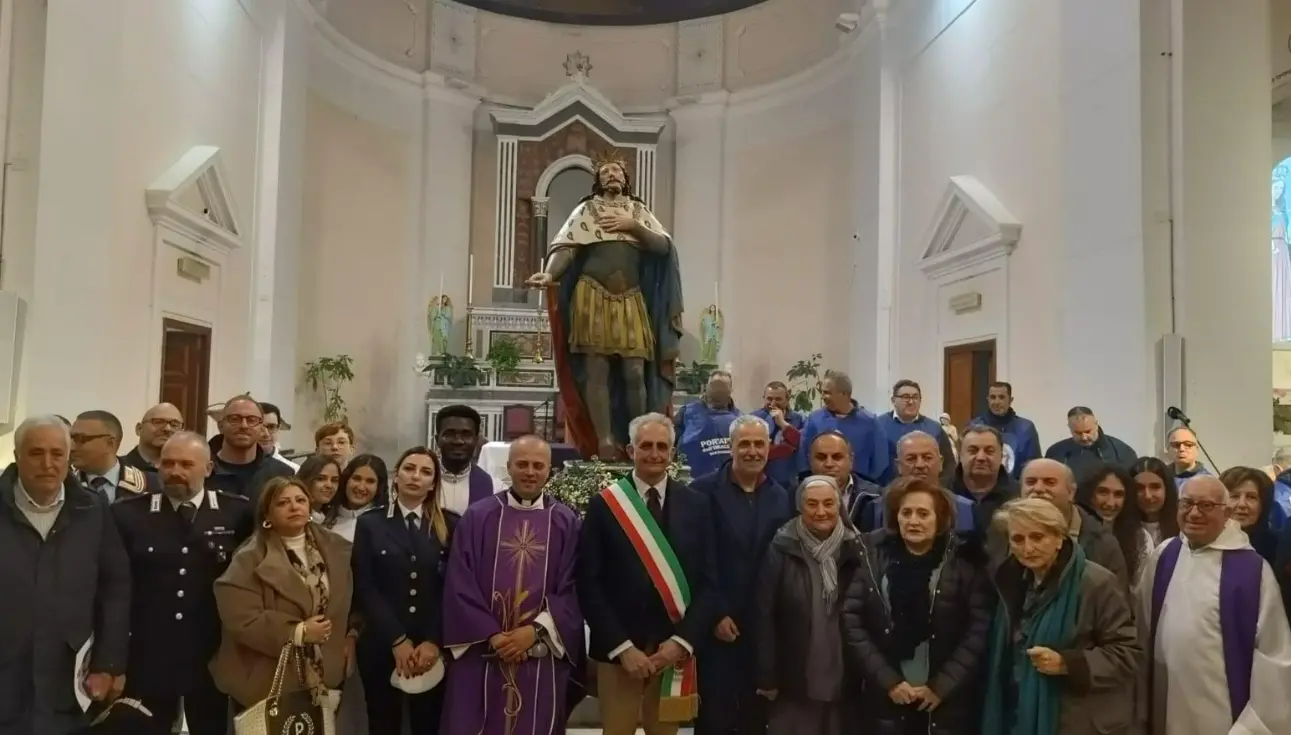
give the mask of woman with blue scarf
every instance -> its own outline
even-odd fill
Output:
[[[1000,600],[991,633],[982,732],[992,735],[1125,735],[1134,724],[1134,682],[1142,652],[1128,599],[1114,574],[1087,559],[1080,546],[1072,541],[1068,521],[1056,507],[1042,499],[1024,499],[1008,503],[995,520],[1006,525],[1010,554],[995,574]]]

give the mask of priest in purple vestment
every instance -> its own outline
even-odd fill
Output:
[[[447,706],[441,726],[442,735],[548,735],[564,733],[567,719],[566,696],[571,674],[581,663],[584,640],[583,620],[575,592],[575,561],[579,525],[575,512],[542,492],[551,474],[551,448],[545,440],[529,435],[512,443],[507,461],[512,487],[468,508],[458,525],[448,563],[444,601],[444,644],[455,660],[447,676]]]

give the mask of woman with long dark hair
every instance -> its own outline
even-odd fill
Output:
[[[342,470],[340,462],[334,458],[320,455],[310,455],[298,468],[296,475],[309,489],[311,505],[311,521],[322,524],[326,517],[323,509],[335,498]]]
[[[324,515],[323,526],[352,542],[354,538],[355,525],[359,516],[373,509],[386,507],[388,500],[388,471],[383,459],[372,454],[360,454],[351,459],[340,476],[339,489],[332,501],[322,509]]]
[[[1134,478],[1137,505],[1140,515],[1141,525],[1150,541],[1150,551],[1164,541],[1178,536],[1178,492],[1175,476],[1169,464],[1157,458],[1144,456],[1138,459],[1130,468],[1130,475]]]
[[[1150,539],[1142,528],[1139,505],[1132,500],[1138,491],[1133,476],[1118,465],[1104,464],[1090,469],[1078,486],[1075,498],[1077,503],[1092,511],[1110,528],[1126,560],[1128,579],[1133,583],[1137,582],[1139,569],[1150,550]]]

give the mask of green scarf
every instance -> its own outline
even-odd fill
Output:
[[[1086,557],[1079,544],[1075,543],[1069,560],[1059,579],[1057,592],[1032,614],[1021,631],[1021,645],[1015,648],[1010,639],[1008,604],[1002,600],[992,625],[989,675],[983,717],[983,732],[1013,735],[1058,735],[1062,677],[1043,675],[1035,669],[1025,651],[1038,645],[1059,651],[1070,648],[1079,613],[1081,581],[1085,571]],[[1016,713],[1011,730],[1005,699],[1005,689],[1017,681]]]

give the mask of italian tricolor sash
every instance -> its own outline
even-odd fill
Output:
[[[673,624],[682,620],[691,601],[690,588],[679,562],[669,542],[629,478],[623,478],[603,489],[600,494],[627,536],[661,597]],[[659,720],[665,722],[686,722],[697,716],[699,702],[695,661],[692,655],[682,662],[662,673],[659,710]]]

